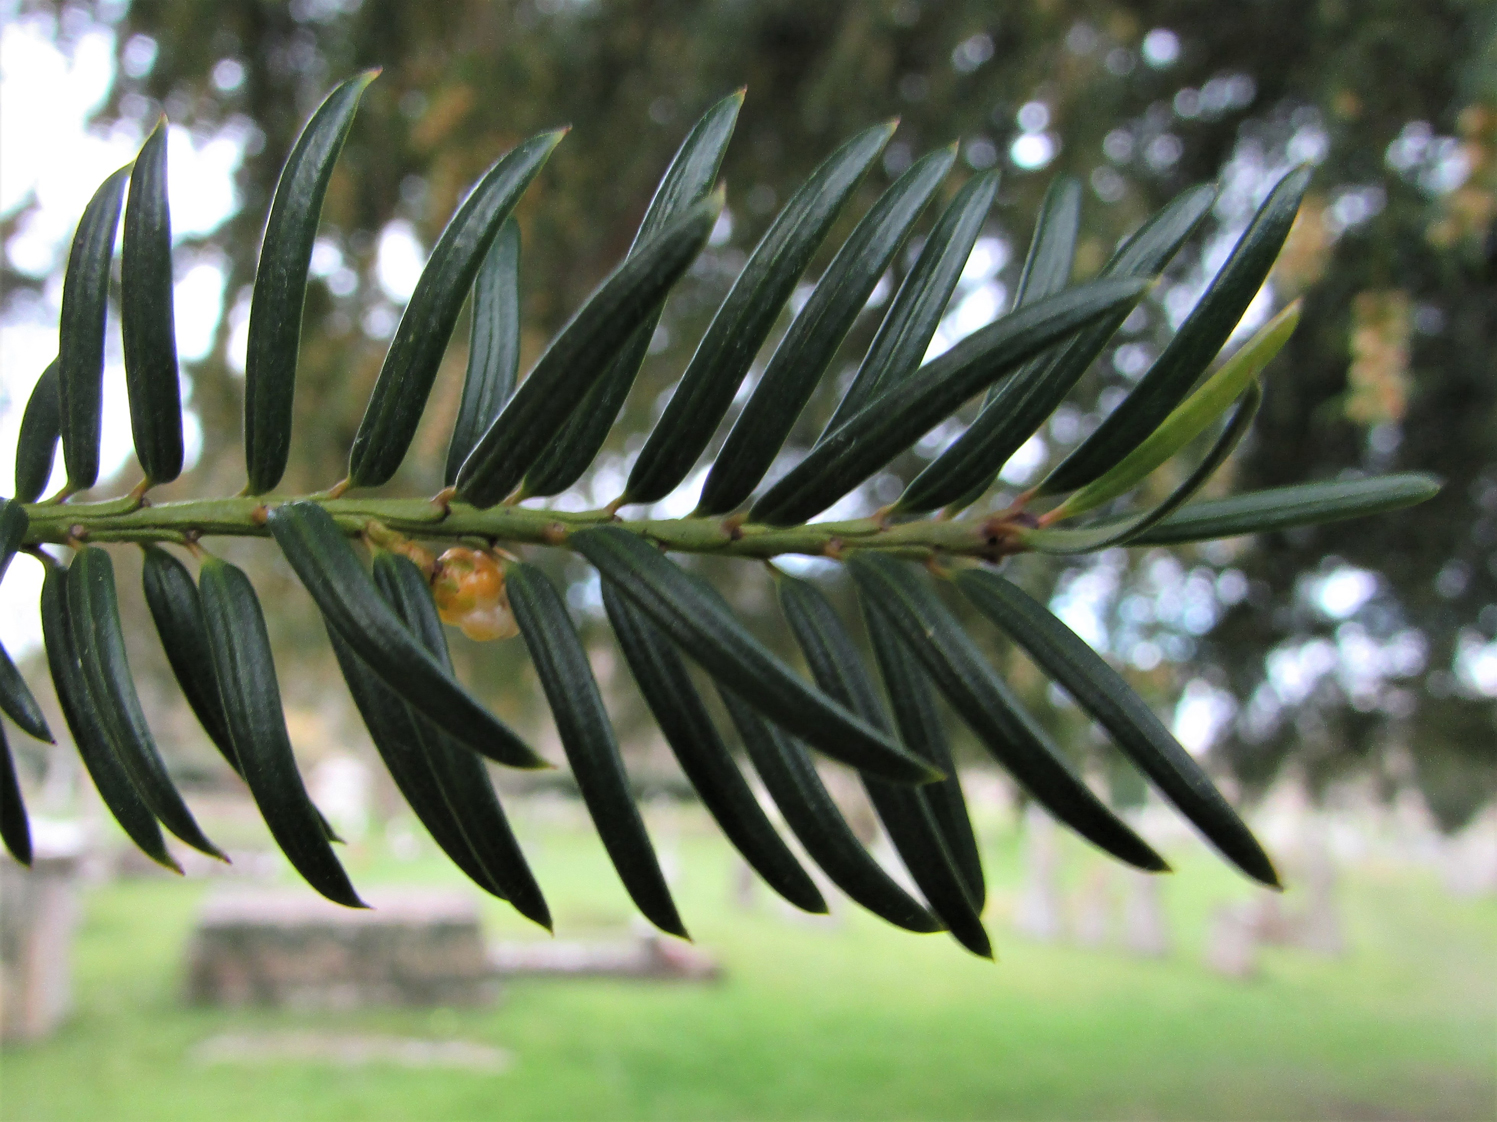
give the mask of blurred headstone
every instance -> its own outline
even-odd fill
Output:
[[[345,752],[336,752],[318,761],[308,774],[308,788],[312,800],[341,836],[348,841],[361,841],[368,829],[373,788],[373,777],[369,764]]]
[[[418,831],[417,821],[413,814],[403,813],[392,817],[384,825],[384,839],[389,852],[397,861],[408,863],[416,861],[422,856],[423,842],[424,831]]]
[[[1111,940],[1113,903],[1109,870],[1099,865],[1088,870],[1076,899],[1075,922],[1075,940],[1082,947],[1099,948],[1107,945]]]
[[[1337,956],[1345,952],[1345,938],[1337,895],[1338,871],[1322,831],[1317,829],[1307,833],[1302,853],[1304,882],[1306,890],[1304,911],[1297,924],[1295,946],[1326,955]]]
[[[1298,941],[1301,925],[1300,917],[1290,914],[1285,908],[1281,894],[1268,891],[1260,891],[1240,907],[1246,920],[1251,926],[1258,943],[1266,945],[1290,945]]]
[[[1163,904],[1161,877],[1138,870],[1126,869],[1121,871],[1126,885],[1123,900],[1123,946],[1132,954],[1143,957],[1163,957],[1169,954],[1172,946],[1167,918]]]
[[[14,862],[8,855],[0,855],[0,1040],[37,1041],[50,1035],[64,1020],[71,1007],[71,947],[78,914],[79,867],[84,848],[84,832],[71,823],[51,822],[36,816],[32,821],[34,859],[29,869]]]
[[[1444,840],[1440,864],[1444,884],[1451,894],[1461,898],[1473,898],[1497,895],[1497,807],[1491,807],[1459,833]]]
[[[494,1000],[497,990],[488,961],[475,900],[465,893],[422,889],[387,890],[368,895],[371,910],[342,908],[305,889],[239,889],[216,889],[205,899],[189,948],[188,995],[196,1003],[231,1005],[261,1004],[305,1008],[352,1008],[371,1005],[482,1005]]]
[[[1059,867],[1060,857],[1057,831],[1054,821],[1040,808],[1032,804],[1025,811],[1024,849],[1025,881],[1014,914],[1014,927],[1020,933],[1039,941],[1052,942],[1059,940],[1063,933],[1062,903],[1059,882]]]
[[[1259,968],[1258,944],[1254,922],[1248,911],[1240,906],[1221,906],[1214,911],[1208,933],[1205,957],[1208,967],[1215,972],[1233,978],[1243,979],[1256,976]]]

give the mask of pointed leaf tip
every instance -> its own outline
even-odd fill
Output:
[[[550,931],[553,927],[549,908],[503,811],[483,760],[412,709],[410,725],[417,741],[416,752],[425,759],[475,857],[518,913]],[[440,665],[451,669],[445,634],[425,574],[407,557],[382,551],[373,560],[376,585],[397,616]],[[411,708],[397,698],[395,703]]]
[[[133,166],[125,208],[121,263],[121,327],[132,436],[138,459],[149,483],[172,482],[180,474],[183,462],[182,412],[175,336],[172,240],[168,196],[167,123],[164,115],[143,146]]]
[[[999,174],[989,171],[972,177],[957,192],[928,235],[916,263],[902,282],[853,380],[817,443],[822,443],[875,396],[916,371],[935,332],[996,195]]]
[[[1289,173],[1272,189],[1229,256],[1167,347],[1121,404],[1042,482],[1040,494],[1057,494],[1077,490],[1103,474],[1148,436],[1190,391],[1214,357],[1228,341],[1269,274],[1291,227],[1310,178],[1304,168]]]
[[[849,235],[782,338],[717,457],[703,485],[698,510],[700,514],[725,514],[741,505],[769,469],[832,362],[835,355],[906,236],[952,165],[954,154],[939,149],[916,160],[884,191]]]
[[[560,430],[525,475],[520,492],[524,496],[553,496],[572,486],[596,459],[635,381],[664,310],[663,303],[647,314],[618,348],[606,368],[576,404]],[[629,250],[629,257],[644,251],[647,243],[706,197],[714,227],[725,203],[724,190],[711,190],[736,124],[742,98],[729,96],[712,105],[697,122],[682,143],[655,192]]]
[[[684,659],[649,619],[609,582],[602,583],[603,604],[628,665],[662,734],[705,806],[731,842],[766,883],[794,906],[810,913],[825,914],[828,906],[815,884],[779,836],[731,756],[689,674]]]
[[[89,200],[73,237],[64,280],[59,325],[59,395],[62,443],[70,490],[79,491],[92,487],[97,480],[102,428],[102,390],[106,320],[112,258],[125,184],[132,168],[128,164],[109,175]]]
[[[31,831],[17,772],[10,748],[2,727],[0,727],[0,840],[14,859],[23,866],[31,866],[33,854]]]
[[[32,738],[44,743],[55,744],[55,739],[46,721],[41,708],[24,679],[4,648],[0,646],[0,710]]]
[[[513,609],[556,722],[556,726],[581,794],[610,858],[630,896],[647,919],[668,933],[688,938],[633,797],[614,734],[584,648],[562,600],[551,581],[536,567],[520,562],[509,567],[507,585]]]
[[[1101,656],[1035,599],[1007,579],[985,570],[964,570],[954,580],[971,605],[1017,643],[1105,729],[1118,746],[1216,847],[1246,874],[1267,885],[1277,887],[1280,881],[1271,861],[1252,834],[1205,773],[1137,693]]]
[[[516,489],[597,382],[608,374],[610,364],[641,324],[654,315],[705,245],[721,210],[723,195],[719,191],[685,208],[678,218],[645,240],[604,280],[556,337],[460,468],[457,479],[457,497],[485,509],[504,499]]]
[[[398,469],[414,437],[461,308],[499,230],[563,136],[555,130],[523,141],[490,167],[448,221],[420,275],[391,342],[351,448],[348,476],[353,486],[377,486],[389,481]]]
[[[871,126],[848,140],[821,163],[781,210],[748,259],[727,297],[723,300],[630,473],[626,486],[626,502],[655,502],[684,480],[710,441],[786,301],[869,166],[888,141],[890,133],[881,126]]]
[[[1024,709],[1005,681],[996,674],[952,613],[918,575],[899,561],[861,550],[850,555],[846,565],[857,586],[866,612],[879,612],[995,758],[1052,814],[1102,849],[1139,868],[1153,872],[1163,867],[1162,858],[1110,810],[1073,771],[1040,725]]]
[[[981,957],[991,955],[991,945],[961,871],[939,828],[931,802],[932,788],[905,789],[871,777],[863,777],[866,792],[897,853],[936,916],[965,948]],[[889,718],[870,674],[865,668],[853,638],[824,594],[810,582],[786,576],[777,578],[781,608],[820,689],[877,727],[889,728]]]
[[[157,820],[141,798],[117,754],[88,689],[74,643],[66,592],[66,568],[50,561],[46,563],[40,605],[45,653],[58,701],[77,750],[102,801],[133,843],[156,863],[180,873],[180,867],[168,851]]]
[[[331,847],[321,819],[308,796],[297,767],[285,722],[269,639],[259,601],[247,576],[238,568],[211,556],[201,566],[199,586],[211,657],[229,731],[244,778],[271,834],[298,873],[317,891],[334,902],[353,908],[365,907]]]
[[[1356,518],[1391,511],[1427,501],[1439,493],[1442,485],[1437,477],[1424,473],[1403,473],[1372,478],[1311,483],[1244,493],[1226,499],[1189,503],[1133,539],[1133,545],[1175,544],[1254,534]]]
[[[291,445],[295,376],[309,268],[322,206],[337,158],[350,131],[359,100],[376,72],[366,71],[339,84],[327,96],[303,128],[283,166],[270,207],[252,291],[245,365],[244,438],[249,494],[262,494],[276,487],[285,470]]]
[[[804,746],[777,726],[766,721],[756,709],[720,682],[717,689],[759,776],[784,819],[812,859],[834,884],[860,905],[891,924],[916,933],[929,933],[942,930],[942,922],[895,882],[863,848],[825,786]]]
[[[224,854],[205,837],[171,779],[142,710],[128,662],[119,610],[112,562],[106,550],[87,545],[78,551],[67,573],[66,592],[73,642],[89,697],[118,756],[145,804],[162,824],[185,843],[210,856],[226,861]]]

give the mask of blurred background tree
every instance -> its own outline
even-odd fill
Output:
[[[1216,178],[1222,195],[1203,231],[1044,433],[1016,454],[1000,478],[1012,494],[1072,448],[1147,368],[1277,177],[1300,162],[1316,166],[1314,185],[1277,271],[1247,318],[1255,323],[1297,294],[1307,298],[1303,324],[1271,372],[1255,432],[1216,486],[1261,487],[1376,470],[1431,469],[1448,481],[1439,499],[1392,516],[1176,551],[1110,552],[1080,567],[1023,559],[1016,570],[1086,637],[1115,656],[1161,707],[1175,706],[1177,732],[1252,794],[1294,768],[1316,795],[1347,774],[1371,777],[1386,795],[1416,783],[1443,828],[1458,829],[1497,792],[1497,11],[1484,1],[1258,0],[1223,7],[1175,0],[1043,0],[1005,7],[968,0],[712,0],[456,0],[422,5],[393,0],[28,0],[7,5],[6,22],[73,54],[86,39],[113,52],[113,76],[92,127],[142,137],[163,110],[201,149],[228,144],[236,194],[223,223],[179,239],[178,277],[222,289],[202,358],[186,366],[203,440],[196,466],[162,495],[236,492],[244,478],[239,423],[244,324],[263,217],[281,163],[305,117],[335,80],[380,65],[330,190],[307,303],[289,492],[325,487],[339,478],[367,394],[422,257],[475,175],[525,134],[569,121],[574,129],[522,203],[527,362],[625,250],[655,182],[695,115],[740,84],[749,91],[724,171],[731,215],[668,307],[620,432],[646,429],[748,251],[797,184],[843,137],[894,114],[901,127],[843,228],[918,154],[956,139],[963,173],[1002,165],[1002,194],[937,339],[945,346],[1005,309],[1040,198],[1054,174],[1076,175],[1088,188],[1076,272],[1095,272],[1120,237],[1184,186]],[[54,316],[68,230],[41,230],[34,191],[1,211],[5,322]],[[400,485],[417,494],[437,491],[467,345],[460,329]],[[501,713],[523,713],[534,693],[514,649],[493,644],[462,651]],[[634,435],[558,502],[581,509],[613,499],[641,438]],[[1097,751],[1070,704],[998,654],[1081,752]],[[283,650],[329,668],[314,616],[272,612]],[[762,616],[770,605],[756,572],[734,577],[739,605]],[[576,564],[569,599],[583,613],[597,610],[596,580]],[[959,431],[948,423],[907,456],[905,479]],[[812,440],[835,404],[830,395],[815,399],[792,443]],[[868,510],[897,493],[896,479],[874,480],[857,498]],[[843,349],[849,372],[877,322],[868,315]],[[15,413],[39,367],[7,376]]]

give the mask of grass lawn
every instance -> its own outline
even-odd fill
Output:
[[[727,977],[711,986],[595,981],[536,981],[510,985],[501,1004],[489,1010],[399,1010],[342,1014],[196,1010],[180,1003],[183,947],[204,882],[147,878],[90,889],[75,953],[77,1013],[52,1041],[0,1055],[0,1116],[6,1120],[93,1119],[256,1120],[759,1118],[1490,1119],[1497,1115],[1497,901],[1452,901],[1430,879],[1397,870],[1364,869],[1345,881],[1343,901],[1352,951],[1337,961],[1279,948],[1266,952],[1263,976],[1250,982],[1225,981],[1199,965],[1208,910],[1250,889],[1203,851],[1172,853],[1180,870],[1167,889],[1178,950],[1163,962],[1024,942],[1005,926],[1016,888],[1014,838],[989,837],[990,921],[1000,951],[998,966],[975,960],[942,936],[912,937],[848,910],[835,926],[790,921],[764,892],[751,912],[730,903],[730,852],[693,815],[676,814],[666,828],[677,836],[678,900],[698,944],[721,958]],[[285,1062],[256,1066],[199,1066],[188,1057],[193,1044],[216,1034],[296,1029],[466,1040],[503,1047],[515,1060],[503,1073]],[[632,912],[597,843],[583,831],[531,820],[523,833],[564,938],[623,927]],[[358,883],[457,881],[438,859],[399,864],[370,848],[347,856]],[[487,912],[494,937],[527,937],[526,926],[496,901]]]

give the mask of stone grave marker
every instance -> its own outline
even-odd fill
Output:
[[[268,889],[220,888],[210,893],[202,906],[189,948],[188,995],[196,1003],[230,1005],[260,1004],[304,1008],[353,1008],[370,1005],[482,1005],[495,999],[497,987],[487,956],[476,900],[461,892],[406,888],[367,893],[370,910],[345,909],[324,900],[309,889]]]

